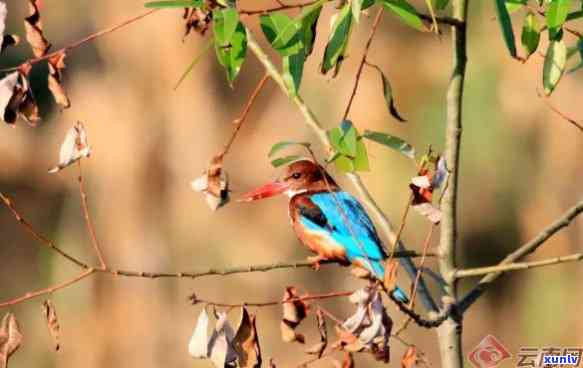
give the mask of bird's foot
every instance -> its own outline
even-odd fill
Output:
[[[308,258],[307,256],[308,262],[310,262],[312,264],[312,268],[316,271],[318,271],[319,270],[321,265],[320,262],[324,261],[327,259],[321,256],[309,256]]]

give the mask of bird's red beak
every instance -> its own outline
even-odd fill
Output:
[[[243,195],[238,201],[241,202],[248,202],[261,199],[270,197],[284,193],[289,187],[286,183],[275,181],[264,185],[258,188]]]

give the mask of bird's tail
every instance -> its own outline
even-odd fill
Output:
[[[400,288],[401,287],[396,286],[393,290],[388,291],[393,297],[404,304],[409,304],[409,299],[405,291]],[[371,260],[372,270],[375,276],[380,280],[384,280],[384,262],[375,260]]]

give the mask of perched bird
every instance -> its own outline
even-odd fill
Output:
[[[341,189],[323,168],[312,161],[305,159],[291,163],[280,178],[244,195],[239,201],[252,201],[285,193],[289,198],[289,214],[293,228],[299,240],[317,255],[309,258],[317,269],[321,261],[334,261],[346,266],[353,265],[382,281],[384,277],[384,262],[387,256],[383,249],[382,244],[372,221],[362,206],[355,197]],[[405,292],[398,287],[392,290],[392,295],[404,303],[409,302]]]

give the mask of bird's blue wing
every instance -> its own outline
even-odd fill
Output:
[[[360,203],[350,194],[346,192],[341,191],[332,193],[328,192],[317,193],[310,196],[311,201],[319,208],[326,218],[327,222],[327,228],[320,230],[328,231],[334,240],[346,249],[347,256],[350,261],[359,261],[377,276],[382,279],[384,272],[384,268],[382,262],[386,257],[381,245],[379,237],[370,218]],[[304,223],[309,227],[314,227],[315,223]],[[369,260],[372,265],[369,265]]]

